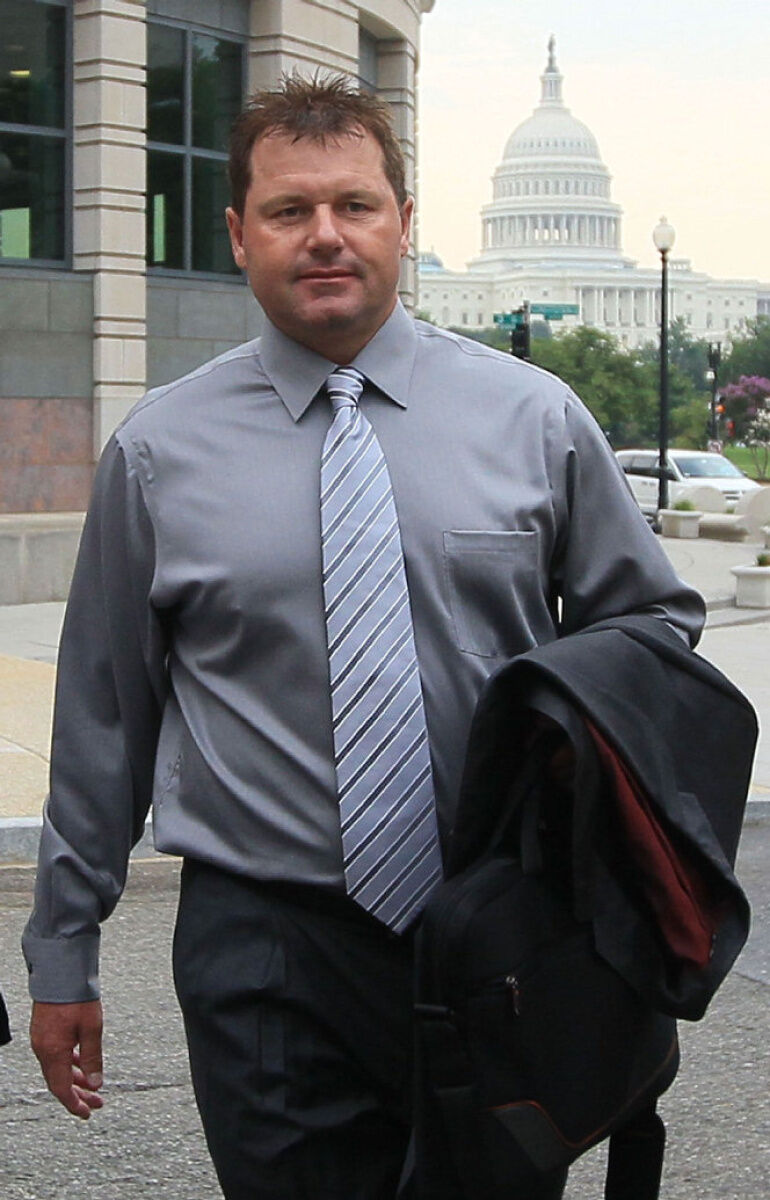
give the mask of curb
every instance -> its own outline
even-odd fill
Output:
[[[38,848],[42,826],[42,817],[16,817],[12,818],[0,818],[0,867],[36,864]],[[131,850],[131,858],[170,857],[154,850],[151,821],[147,820],[142,838]]]
[[[706,600],[706,628],[712,628],[761,623],[770,619],[770,610],[764,609],[740,607],[736,606],[734,593],[720,596],[715,596]]]

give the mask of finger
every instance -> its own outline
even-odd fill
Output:
[[[100,1018],[82,1026],[79,1047],[77,1054],[77,1062],[85,1077],[88,1087],[95,1090],[102,1086],[103,1078],[102,1045],[102,1023]]]
[[[70,1063],[49,1063],[44,1068],[43,1073],[49,1090],[56,1099],[72,1114],[83,1119],[88,1118],[94,1105],[90,1105],[85,1098],[85,1089],[78,1088],[73,1081],[73,1074]]]
[[[81,1104],[85,1104],[88,1109],[87,1117],[94,1110],[102,1108],[104,1104],[104,1099],[100,1094],[87,1088],[73,1085],[72,1091],[74,1096]]]

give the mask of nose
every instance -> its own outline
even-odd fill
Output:
[[[309,240],[311,248],[327,250],[341,248],[343,241],[333,209],[330,205],[322,204],[315,208],[309,231]]]

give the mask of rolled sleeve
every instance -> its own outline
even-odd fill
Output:
[[[102,456],[80,547],[62,633],[58,667],[51,756],[50,793],[44,809],[34,908],[22,939],[33,999],[55,1002],[77,1002],[98,997],[99,924],[112,912],[124,888],[131,848],[141,836],[152,795],[153,768],[166,685],[166,643],[161,615],[153,611],[149,597],[154,568],[155,540],[137,476],[128,465],[116,440],[111,440]]]

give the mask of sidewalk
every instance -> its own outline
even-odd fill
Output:
[[[31,861],[35,857],[42,803],[47,789],[48,757],[56,656],[64,605],[60,603],[0,606],[0,863]],[[758,749],[750,797],[750,814],[757,817],[770,814],[770,611],[737,609],[733,606],[734,581],[729,568],[753,561],[758,548],[749,544],[700,539],[688,540],[660,539],[676,571],[703,594],[709,608],[708,623],[699,650],[741,688],[756,707],[764,733]],[[144,838],[139,848],[143,854],[151,850],[151,843]]]

